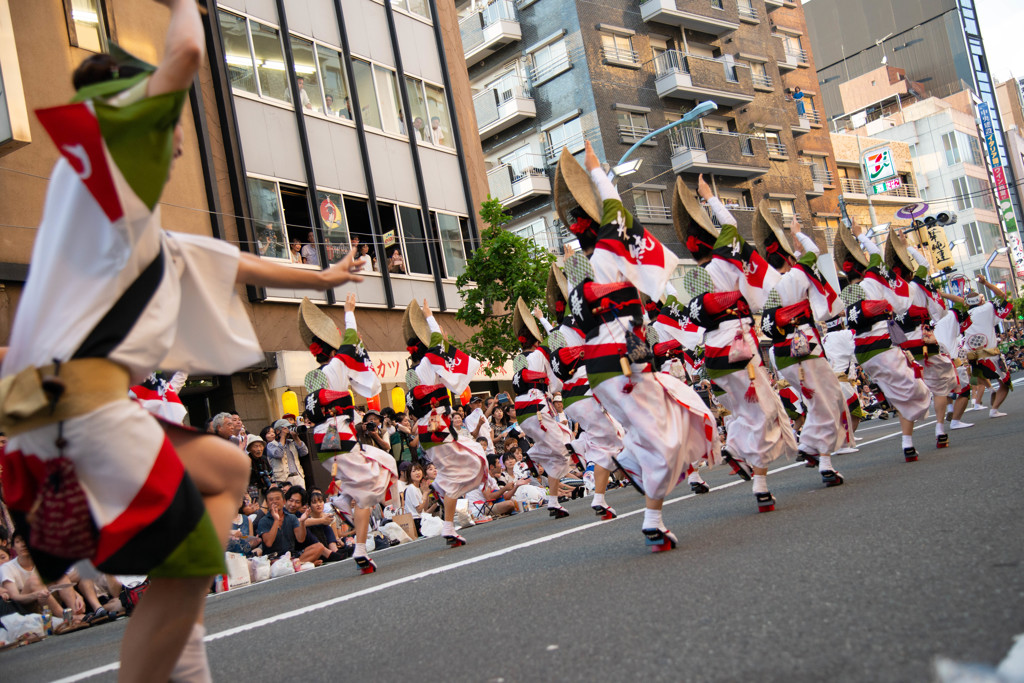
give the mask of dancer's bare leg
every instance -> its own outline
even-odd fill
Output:
[[[355,506],[353,514],[353,520],[356,532],[356,544],[365,544],[367,539],[369,523],[372,511],[368,508],[362,508]]]
[[[607,488],[610,478],[610,471],[595,463],[594,471],[595,481],[595,493],[600,494],[606,493]]]
[[[1001,383],[999,389],[993,393],[991,401],[991,407],[994,411],[998,409],[1008,395],[1009,387],[1002,383]]]

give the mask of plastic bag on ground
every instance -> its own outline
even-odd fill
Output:
[[[443,521],[438,517],[427,514],[422,514],[420,520],[420,534],[424,537],[431,537],[441,535]]]
[[[271,570],[271,564],[269,558],[262,556],[249,558],[249,567],[251,582],[254,583],[266,580],[270,578]]]
[[[286,552],[285,554],[271,564],[270,578],[277,578],[295,573],[295,569],[291,557],[290,552]]]
[[[383,533],[392,541],[396,540],[400,543],[405,543],[413,540],[396,522],[389,522],[382,527]]]

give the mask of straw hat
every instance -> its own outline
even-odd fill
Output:
[[[902,277],[908,278],[912,276],[916,270],[917,266],[915,260],[911,256],[906,246],[899,237],[895,227],[890,226],[885,247],[884,259],[885,267],[891,271],[896,271]]]
[[[422,309],[417,301],[413,300],[408,305],[404,313],[402,322],[403,336],[403,341],[407,343],[412,339],[417,339],[425,346],[430,346],[431,331],[424,315]]]
[[[698,202],[694,193],[686,185],[681,178],[677,178],[672,204],[673,222],[678,236],[684,246],[687,244],[687,238],[692,235],[708,242],[713,245],[720,233],[719,229],[715,227],[710,217]]]
[[[770,243],[777,243],[781,251],[787,256],[794,257],[795,253],[784,231],[770,211],[770,206],[767,199],[762,199],[759,203],[753,220],[753,239],[755,248],[766,258],[769,252],[768,247]]]
[[[837,234],[838,240],[834,240],[834,258],[838,266],[840,272],[846,272],[842,266],[847,261],[858,263],[863,268],[867,268],[869,260],[863,251],[850,230],[845,224],[840,224],[837,230]]]
[[[575,159],[567,149],[563,149],[558,162],[554,178],[554,203],[559,218],[566,227],[572,224],[568,214],[578,205],[595,223],[600,224],[602,218],[601,203],[593,183],[588,173]]]
[[[518,297],[513,315],[513,332],[518,335],[520,330],[525,326],[533,337],[538,341],[544,340],[544,338],[536,321],[523,299]]]
[[[318,338],[331,348],[336,349],[341,347],[343,337],[336,324],[329,316],[312,303],[308,297],[304,297],[299,307],[298,318],[299,332],[305,346],[311,346],[314,337]]]
[[[548,276],[546,288],[546,302],[551,313],[557,313],[557,303],[560,301],[564,303],[568,301],[569,290],[567,280],[565,275],[557,265],[552,264]]]

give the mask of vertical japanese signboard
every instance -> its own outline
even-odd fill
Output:
[[[1005,172],[1000,159],[997,142],[989,108],[986,102],[980,102],[978,106],[980,120],[994,180],[999,206],[999,210],[1006,233],[1009,247],[1012,254],[1016,272],[1018,276],[1024,276],[1024,247],[1021,240],[1005,177]]]

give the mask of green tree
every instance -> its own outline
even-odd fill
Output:
[[[486,227],[481,234],[481,245],[468,259],[465,272],[457,278],[457,285],[465,302],[456,315],[456,319],[479,329],[462,347],[467,353],[485,362],[484,372],[489,376],[496,374],[505,363],[516,355],[520,349],[512,323],[512,312],[519,296],[531,307],[543,303],[548,272],[555,257],[531,240],[507,231],[502,227],[512,219],[499,200],[490,196],[481,206],[479,214]]]

